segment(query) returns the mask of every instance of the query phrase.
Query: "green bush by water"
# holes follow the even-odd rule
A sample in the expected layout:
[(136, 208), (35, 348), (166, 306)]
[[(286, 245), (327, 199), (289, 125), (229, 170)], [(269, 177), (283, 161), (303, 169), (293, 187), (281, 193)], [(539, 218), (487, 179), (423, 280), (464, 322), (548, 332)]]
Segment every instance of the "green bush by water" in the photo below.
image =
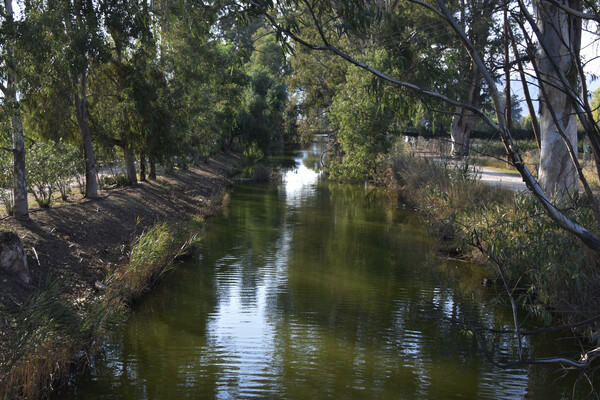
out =
[[(477, 261), (487, 264), (493, 277), (499, 276), (497, 268), (487, 257), (494, 257), (506, 270), (510, 286), (515, 288), (520, 304), (548, 323), (555, 319), (571, 322), (577, 322), (598, 314), (600, 310), (600, 293), (596, 290), (600, 285), (600, 267), (598, 257), (571, 235), (556, 226), (533, 197), (528, 194), (520, 194), (481, 183), (468, 165), (457, 167), (423, 158), (413, 156), (397, 145), (390, 155), (390, 166), (401, 189), (402, 197), (428, 216), (438, 236), (450, 240), (444, 245), (459, 249), (460, 253)], [(593, 216), (584, 199), (572, 203), (568, 212), (573, 219), (587, 226), (592, 226)], [(474, 246), (479, 242), (482, 252)]]

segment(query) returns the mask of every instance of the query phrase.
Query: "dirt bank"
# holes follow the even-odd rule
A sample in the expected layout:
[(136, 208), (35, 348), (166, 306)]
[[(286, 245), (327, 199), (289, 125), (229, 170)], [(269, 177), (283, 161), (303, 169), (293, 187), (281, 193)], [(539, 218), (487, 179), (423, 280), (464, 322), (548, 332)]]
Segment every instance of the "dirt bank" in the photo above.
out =
[[(94, 287), (95, 281), (102, 281), (109, 273), (129, 260), (129, 252), (133, 240), (145, 230), (159, 222), (175, 224), (195, 216), (209, 216), (218, 211), (220, 204), (215, 204), (214, 197), (231, 184), (229, 178), (236, 172), (240, 159), (237, 155), (228, 153), (217, 156), (201, 167), (176, 172), (172, 175), (159, 177), (156, 181), (142, 182), (132, 187), (103, 191), (97, 200), (76, 202), (58, 207), (31, 212), (30, 221), (19, 221), (13, 218), (6, 218), (0, 221), (0, 230), (16, 231), (23, 242), (27, 255), (31, 278), (30, 284), (21, 283), (18, 279), (0, 272), (0, 398), (4, 398), (1, 392), (10, 390), (12, 398), (15, 393), (13, 386), (19, 382), (14, 376), (14, 361), (23, 355), (15, 350), (22, 342), (24, 336), (31, 335), (19, 314), (41, 293), (48, 290), (52, 282), (61, 282), (53, 295), (72, 307), (76, 314), (84, 314), (86, 303), (103, 294)], [(56, 318), (47, 317), (49, 322), (56, 323)]]

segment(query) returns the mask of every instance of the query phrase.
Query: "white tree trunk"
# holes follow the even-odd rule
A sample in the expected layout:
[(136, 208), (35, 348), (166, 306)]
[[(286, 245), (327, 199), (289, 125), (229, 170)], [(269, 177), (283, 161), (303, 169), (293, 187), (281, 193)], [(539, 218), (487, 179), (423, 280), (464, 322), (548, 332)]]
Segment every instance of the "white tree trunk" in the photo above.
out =
[[(540, 99), (540, 118), (541, 144), (539, 174), (539, 182), (546, 192), (552, 195), (561, 196), (578, 191), (579, 181), (576, 169), (571, 159), (565, 139), (570, 143), (576, 155), (577, 149), (577, 123), (574, 104), (566, 94), (555, 67), (555, 65), (574, 83), (572, 74), (575, 70), (572, 64), (572, 54), (576, 54), (579, 50), (581, 33), (581, 25), (560, 8), (544, 1), (536, 2), (536, 12), (538, 20), (538, 26), (548, 47), (544, 48), (540, 44), (536, 55), (539, 71), (542, 77)], [(559, 0), (569, 7), (574, 7), (572, 0)]]
[[(458, 107), (452, 121), (451, 132), (452, 149), (451, 150), (452, 155), (462, 157), (469, 155), (469, 144), (471, 131), (479, 118), (473, 112), (462, 107)], [(481, 76), (478, 72), (476, 66), (472, 65), (471, 67), (469, 83), (470, 86), (466, 97), (463, 102), (476, 108), (481, 105)]]
[[(16, 87), (17, 76), (15, 66), (15, 50), (14, 43), (12, 39), (7, 48), (7, 103), (10, 104), (12, 140), (13, 150), (13, 214), (16, 218), (23, 219), (29, 219), (26, 181), (25, 154), (23, 132)], [(14, 22), (13, 17), (12, 0), (4, 0), (5, 6), (6, 17), (10, 24)]]
[(135, 158), (132, 146), (125, 142), (123, 148), (124, 159), (126, 170), (126, 179), (129, 184), (133, 184), (137, 183), (137, 178), (135, 164)]

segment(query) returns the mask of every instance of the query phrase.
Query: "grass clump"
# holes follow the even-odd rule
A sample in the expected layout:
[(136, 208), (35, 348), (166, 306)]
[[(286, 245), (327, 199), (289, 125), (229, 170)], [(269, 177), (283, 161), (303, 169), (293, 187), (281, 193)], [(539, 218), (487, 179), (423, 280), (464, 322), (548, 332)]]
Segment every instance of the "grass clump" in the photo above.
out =
[(158, 281), (163, 274), (171, 268), (174, 261), (188, 252), (191, 247), (199, 241), (198, 233), (202, 223), (202, 219), (194, 219), (190, 221), (175, 225), (176, 224), (159, 223), (144, 232), (133, 242), (130, 254), (129, 263), (114, 271), (106, 280), (106, 286), (119, 288), (124, 298), (129, 302), (134, 302), (138, 299)]
[(0, 392), (4, 394), (3, 399), (39, 398), (51, 391), (53, 386), (69, 373), (78, 360), (88, 358), (102, 338), (123, 318), (125, 311), (123, 304), (113, 297), (103, 297), (85, 302), (71, 302), (63, 293), (65, 280), (61, 279), (53, 282), (42, 292), (30, 299), (16, 315), (9, 317), (7, 313), (0, 320), (0, 327), (7, 332), (10, 323), (19, 326), (18, 333), (14, 333), (4, 356), (6, 362), (0, 381)]

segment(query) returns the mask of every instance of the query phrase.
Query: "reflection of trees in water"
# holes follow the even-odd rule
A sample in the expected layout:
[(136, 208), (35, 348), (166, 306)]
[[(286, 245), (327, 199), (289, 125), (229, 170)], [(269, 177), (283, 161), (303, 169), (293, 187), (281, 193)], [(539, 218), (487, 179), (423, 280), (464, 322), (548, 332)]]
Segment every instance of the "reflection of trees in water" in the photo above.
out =
[[(309, 198), (289, 205), (282, 201), (285, 191), (266, 185), (238, 187), (227, 217), (217, 217), (203, 237), (201, 262), (178, 269), (168, 283), (147, 299), (127, 327), (120, 345), (108, 352), (109, 364), (99, 364), (94, 376), (117, 375), (117, 381), (96, 381), (94, 392), (119, 393), (132, 398), (177, 398), (192, 396), (215, 398), (220, 394), (242, 395), (246, 384), (243, 358), (234, 353), (248, 350), (236, 347), (235, 338), (215, 331), (216, 318), (250, 318), (243, 315), (221, 316), (235, 289), (242, 310), (265, 313), (262, 320), (271, 343), (264, 343), (261, 356), (269, 360), (258, 372), (263, 373), (261, 388), (289, 398), (320, 398), (326, 396), (362, 398), (478, 398), (523, 397), (527, 389), (540, 398), (554, 398), (562, 389), (539, 383), (548, 369), (505, 371), (493, 370), (480, 354), (472, 337), (464, 333), (466, 316), (480, 325), (509, 328), (512, 319), (501, 308), (491, 307), (487, 298), (460, 279), (466, 272), (449, 263), (436, 264), (435, 271), (453, 290), (443, 290), (424, 264), (432, 244), (417, 215), (399, 210), (376, 190), (352, 186), (319, 184)], [(493, 346), (501, 361), (514, 357), (514, 336), (486, 334), (484, 339)]]

